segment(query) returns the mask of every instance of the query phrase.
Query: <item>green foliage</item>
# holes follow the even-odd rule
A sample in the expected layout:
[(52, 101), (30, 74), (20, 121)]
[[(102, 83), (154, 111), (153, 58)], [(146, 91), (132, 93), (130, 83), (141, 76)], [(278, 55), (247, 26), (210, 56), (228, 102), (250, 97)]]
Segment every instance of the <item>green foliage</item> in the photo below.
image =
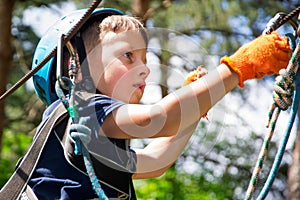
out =
[(219, 200), (231, 199), (232, 195), (232, 191), (230, 187), (225, 184), (223, 185), (218, 182), (210, 182), (206, 181), (203, 175), (199, 174), (193, 174), (183, 173), (179, 171), (173, 166), (160, 178), (150, 179), (146, 181), (141, 180), (135, 181), (135, 185), (137, 189), (137, 198), (143, 200), (161, 200), (166, 199), (179, 200), (183, 199), (204, 200), (221, 199)]
[(27, 135), (27, 134), (20, 132), (13, 132), (10, 130), (6, 129), (4, 132), (3, 146), (2, 149), (0, 163), (0, 169), (1, 173), (0, 180), (0, 188), (4, 185), (12, 174), (16, 166), (17, 162), (26, 152), (32, 140), (32, 137)]
[(274, 16), (278, 12), (285, 12), (287, 13), (296, 8), (296, 2), (290, 2), (286, 5), (284, 1), (254, 1), (242, 0), (238, 1), (218, 0), (210, 1), (178, 0), (173, 3), (166, 9), (154, 15), (152, 19), (155, 27), (162, 27), (174, 30), (190, 35), (197, 35), (201, 40), (201, 45), (211, 53), (218, 55), (230, 54), (236, 50), (240, 46), (246, 42), (260, 35), (269, 19)]
[(112, 1), (108, 0), (103, 0), (103, 3), (102, 1), (101, 6), (105, 7), (109, 7), (117, 9), (125, 13), (127, 12), (130, 13), (131, 11), (133, 1), (131, 0), (116, 0)]
[[(218, 137), (222, 137), (216, 132), (211, 132), (204, 136), (203, 133), (207, 128), (205, 123), (200, 123), (194, 139), (187, 148), (187, 149), (174, 165), (161, 177), (145, 180), (138, 180), (134, 181), (135, 186), (138, 199), (164, 200), (165, 199), (191, 199), (200, 200), (205, 199), (210, 200), (243, 199), (251, 176), (251, 169), (254, 165), (258, 156), (259, 148), (262, 143), (262, 139), (255, 134), (250, 134), (246, 141), (231, 135), (226, 139), (223, 138), (218, 140)], [(263, 170), (259, 178), (258, 192), (263, 185), (274, 158), (276, 151), (276, 145), (273, 141), (270, 146), (270, 150), (264, 164)], [(280, 180), (282, 184), (272, 187), (277, 193), (283, 195), (282, 191), (285, 180)], [(282, 177), (286, 176), (286, 171), (287, 167), (285, 163), (278, 172), (278, 177)]]

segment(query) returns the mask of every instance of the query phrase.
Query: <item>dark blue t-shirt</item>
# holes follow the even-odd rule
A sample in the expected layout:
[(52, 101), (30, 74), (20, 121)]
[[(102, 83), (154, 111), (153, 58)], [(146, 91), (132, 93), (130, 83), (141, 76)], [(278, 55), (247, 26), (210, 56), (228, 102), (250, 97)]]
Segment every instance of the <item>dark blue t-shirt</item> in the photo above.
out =
[[(32, 188), (38, 198), (43, 200), (47, 199), (51, 200), (56, 199), (88, 199), (97, 198), (88, 176), (76, 169), (65, 159), (64, 150), (56, 135), (52, 131), (47, 142), (40, 159), (34, 172), (30, 179), (29, 184)], [(131, 168), (127, 171), (134, 173), (135, 166), (130, 166), (135, 164), (136, 159), (135, 154), (130, 148), (125, 148), (126, 153), (127, 158), (122, 158), (120, 151), (112, 149), (112, 146), (116, 146), (119, 144), (128, 144), (126, 140), (118, 140), (99, 136), (98, 132), (106, 117), (115, 109), (124, 104), (124, 103), (103, 95), (92, 98), (87, 104), (80, 107), (79, 112), (80, 116), (86, 116), (91, 115), (91, 119), (87, 122), (92, 131), (92, 146), (88, 149), (97, 154), (97, 150), (101, 154), (99, 157), (110, 160), (113, 160), (112, 163), (119, 163), (126, 168)], [(44, 118), (47, 118), (52, 112), (59, 105), (60, 101), (56, 101), (48, 107), (44, 113)], [(101, 184), (101, 186), (107, 196), (115, 197), (116, 191), (112, 189), (107, 184)], [(134, 199), (136, 195), (132, 194), (132, 199)], [(131, 186), (132, 187), (132, 181), (130, 181)], [(113, 148), (118, 149), (118, 146)]]

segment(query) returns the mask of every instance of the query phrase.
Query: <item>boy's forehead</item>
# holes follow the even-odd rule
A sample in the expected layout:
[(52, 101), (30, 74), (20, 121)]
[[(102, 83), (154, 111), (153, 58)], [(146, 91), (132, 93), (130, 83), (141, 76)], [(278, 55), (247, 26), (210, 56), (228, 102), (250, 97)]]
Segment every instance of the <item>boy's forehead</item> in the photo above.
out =
[(127, 31), (123, 31), (118, 33), (113, 32), (109, 32), (105, 34), (105, 35), (102, 39), (101, 43), (103, 44), (101, 45), (108, 45), (116, 43), (125, 42), (129, 44), (132, 48), (137, 49), (146, 48), (146, 43), (141, 33), (136, 30), (133, 31), (131, 30)]

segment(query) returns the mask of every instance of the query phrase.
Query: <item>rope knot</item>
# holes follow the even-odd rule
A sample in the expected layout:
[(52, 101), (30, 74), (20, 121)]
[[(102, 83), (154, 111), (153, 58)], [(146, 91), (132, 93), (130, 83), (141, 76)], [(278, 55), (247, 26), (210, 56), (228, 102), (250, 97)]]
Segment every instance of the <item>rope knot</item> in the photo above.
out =
[(279, 72), (279, 76), (277, 76), (275, 81), (273, 94), (273, 98), (276, 105), (282, 110), (287, 110), (292, 104), (293, 100), (293, 96), (295, 88), (295, 84), (292, 79), (293, 75), (289, 71), (285, 69), (281, 69)]

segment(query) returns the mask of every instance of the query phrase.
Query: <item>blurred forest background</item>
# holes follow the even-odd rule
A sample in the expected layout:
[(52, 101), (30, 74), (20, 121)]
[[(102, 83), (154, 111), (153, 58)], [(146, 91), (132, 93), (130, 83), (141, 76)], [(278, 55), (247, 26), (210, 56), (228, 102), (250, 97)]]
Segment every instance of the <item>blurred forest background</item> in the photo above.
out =
[[(179, 87), (187, 73), (199, 65), (204, 65), (208, 70), (218, 65), (219, 58), (224, 55), (230, 55), (240, 46), (260, 35), (268, 21), (278, 12), (288, 13), (300, 5), (299, 0), (272, 0), (268, 1), (242, 0), (233, 1), (225, 0), (114, 0), (102, 2), (101, 6), (119, 9), (127, 14), (140, 17), (149, 29), (150, 39), (148, 54), (148, 64), (152, 71), (147, 82), (146, 93), (142, 103), (153, 103), (173, 90)], [(238, 88), (228, 95), (208, 113), (208, 120), (202, 119), (186, 150), (174, 165), (161, 177), (154, 179), (135, 181), (137, 195), (139, 199), (243, 199), (265, 134), (268, 109), (272, 102), (272, 85), (275, 77), (269, 77), (258, 81), (254, 80), (247, 82), (244, 89)], [(88, 7), (91, 1), (35, 0), (31, 1), (19, 0), (0, 0), (0, 94), (2, 94), (30, 70), (33, 53), (39, 39), (49, 26), (61, 16), (75, 9)], [(29, 81), (5, 100), (0, 102), (0, 188), (4, 185), (12, 173), (19, 158), (24, 155), (32, 140), (33, 130), (40, 122), (42, 113), (45, 108), (42, 103), (36, 96)], [(267, 199), (300, 199), (300, 152), (297, 120), (278, 174)], [(289, 114), (289, 110), (281, 114), (258, 185), (258, 190), (263, 186), (284, 131)], [(148, 140), (132, 141), (137, 148), (147, 144)], [(277, 30), (282, 34), (293, 31), (288, 25)]]

